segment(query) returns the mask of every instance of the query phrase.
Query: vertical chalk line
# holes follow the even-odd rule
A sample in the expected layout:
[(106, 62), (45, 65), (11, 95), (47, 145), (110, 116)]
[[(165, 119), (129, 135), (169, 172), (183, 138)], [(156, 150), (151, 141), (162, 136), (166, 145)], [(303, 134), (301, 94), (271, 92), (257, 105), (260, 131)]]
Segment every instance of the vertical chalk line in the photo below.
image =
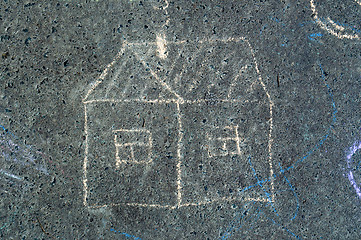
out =
[(181, 152), (183, 135), (182, 123), (180, 106), (180, 102), (179, 99), (176, 103), (177, 110), (178, 124), (178, 139), (177, 154), (178, 162), (176, 167), (177, 171), (177, 206), (180, 207), (182, 202), (182, 178), (181, 174), (182, 158)]
[(273, 203), (275, 197), (274, 184), (274, 179), (273, 174), (274, 176), (273, 163), (273, 154), (272, 149), (273, 141), (274, 141), (272, 137), (273, 129), (273, 108), (274, 104), (269, 93), (268, 92), (266, 86), (262, 80), (261, 74), (256, 60), (254, 51), (249, 42), (247, 41), (246, 41), (249, 46), (252, 55), (255, 63), (255, 68), (258, 75), (258, 79), (267, 96), (269, 103), (269, 110), (270, 114), (269, 125), (270, 123), (268, 138), (268, 160), (270, 168), (271, 188), (272, 195), (271, 199)]
[(84, 124), (85, 138), (85, 156), (83, 166), (83, 187), (84, 195), (83, 204), (86, 206), (88, 206), (87, 200), (88, 194), (87, 175), (88, 156), (88, 147), (89, 149), (88, 142), (88, 123), (87, 110), (87, 106), (88, 105), (84, 104), (84, 114), (85, 120)]

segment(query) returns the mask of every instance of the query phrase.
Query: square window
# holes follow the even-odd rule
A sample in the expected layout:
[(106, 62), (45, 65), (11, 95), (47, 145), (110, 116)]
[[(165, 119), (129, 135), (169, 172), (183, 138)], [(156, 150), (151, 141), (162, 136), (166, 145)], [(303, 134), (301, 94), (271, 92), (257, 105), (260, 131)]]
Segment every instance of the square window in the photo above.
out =
[(114, 131), (114, 142), (116, 150), (115, 158), (116, 162), (116, 168), (120, 168), (120, 164), (129, 163), (143, 164), (147, 164), (152, 162), (151, 156), (152, 146), (152, 139), (150, 131), (143, 129), (121, 129)]

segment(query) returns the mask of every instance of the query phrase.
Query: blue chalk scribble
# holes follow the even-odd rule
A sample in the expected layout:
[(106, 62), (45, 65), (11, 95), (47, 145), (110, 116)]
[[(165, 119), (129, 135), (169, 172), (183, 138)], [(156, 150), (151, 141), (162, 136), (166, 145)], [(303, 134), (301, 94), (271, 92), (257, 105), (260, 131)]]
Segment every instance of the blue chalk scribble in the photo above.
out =
[(270, 16), (270, 18), (271, 20), (276, 22), (277, 23), (281, 24), (282, 26), (286, 26), (285, 25), (281, 20), (276, 17), (272, 16)]
[(112, 232), (120, 234), (126, 237), (127, 238), (131, 238), (135, 240), (141, 240), (141, 238), (135, 236), (127, 233), (118, 231), (112, 228), (109, 230), (112, 231)]
[[(295, 190), (291, 183), (286, 176), (286, 173), (290, 173), (291, 170), (296, 168), (299, 164), (303, 162), (314, 152), (322, 146), (331, 133), (337, 120), (336, 116), (337, 110), (332, 91), (331, 87), (327, 84), (325, 73), (320, 63), (319, 66), (321, 73), (321, 77), (327, 89), (328, 94), (331, 100), (332, 108), (332, 120), (327, 131), (314, 146), (312, 149), (307, 152), (304, 156), (300, 158), (294, 163), (290, 166), (284, 169), (279, 162), (280, 170), (272, 176), (268, 178), (264, 179), (259, 178), (256, 171), (253, 167), (251, 162), (251, 158), (249, 156), (249, 163), (252, 170), (257, 183), (254, 185), (249, 186), (244, 188), (241, 192), (247, 191), (252, 188), (260, 187), (264, 195), (270, 200), (270, 194), (268, 190), (263, 184), (272, 180), (276, 181), (277, 180), (284, 179), (288, 186), (288, 189), (280, 191), (291, 191), (295, 197), (296, 203), (296, 207), (292, 216), (289, 220), (291, 221), (296, 218), (300, 207), (299, 199)], [(255, 201), (245, 204), (243, 208), (247, 214), (240, 214), (232, 220), (229, 226), (224, 234), (222, 234), (221, 239), (228, 239), (235, 231), (239, 231), (241, 228), (247, 221), (252, 224), (262, 215), (267, 219), (273, 224), (283, 229), (293, 237), (297, 239), (302, 239), (280, 223), (282, 220), (276, 221), (275, 219), (280, 219), (275, 207), (271, 201), (265, 204), (263, 203), (256, 203), (262, 205), (256, 209), (253, 214), (248, 214), (251, 210), (255, 209)], [(272, 210), (275, 214), (275, 218), (272, 218), (264, 214), (261, 207), (266, 207), (267, 205), (271, 206)], [(245, 216), (250, 216), (249, 219), (245, 219)]]
[(245, 216), (250, 216), (251, 220), (254, 218), (252, 216), (256, 215), (255, 214), (251, 214), (251, 210), (253, 210), (255, 205), (255, 201), (254, 201), (246, 203), (243, 207), (243, 212), (238, 214), (231, 222), (225, 233), (223, 234), (222, 235), (221, 239), (224, 240), (229, 238), (235, 230), (240, 230), (244, 222), (246, 222), (242, 220), (247, 217)]
[(272, 209), (273, 207), (273, 210), (276, 214), (278, 217), (278, 214), (275, 207), (273, 205), (271, 194), (267, 191), (266, 191), (267, 189), (263, 186), (263, 182), (258, 178), (257, 173), (253, 166), (252, 165), (250, 157), (249, 158), (249, 163), (252, 170), (255, 178), (256, 178), (257, 182), (257, 185), (260, 186), (263, 192), (266, 196), (269, 201), (269, 204), (270, 202)]
[(263, 25), (260, 31), (260, 36), (261, 36), (263, 32), (268, 26), (268, 24), (264, 24), (266, 25)]
[(308, 35), (308, 39), (315, 42), (320, 42), (316, 39), (323, 36), (323, 34), (319, 33), (313, 33)]
[(289, 185), (290, 189), (289, 187), (290, 192), (291, 190), (296, 200), (297, 204), (295, 212), (293, 217), (290, 219), (291, 221), (295, 219), (298, 213), (299, 209), (299, 200), (296, 192), (294, 188), (290, 182), (287, 178), (285, 175), (284, 178)]

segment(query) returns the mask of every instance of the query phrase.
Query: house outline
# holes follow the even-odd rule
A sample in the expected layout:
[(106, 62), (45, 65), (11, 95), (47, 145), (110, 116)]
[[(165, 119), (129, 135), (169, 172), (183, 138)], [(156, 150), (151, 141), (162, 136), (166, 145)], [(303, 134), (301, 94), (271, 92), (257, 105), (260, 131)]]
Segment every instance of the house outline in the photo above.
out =
[[(270, 170), (269, 174), (270, 180), (270, 191), (271, 193), (269, 198), (257, 198), (231, 197), (225, 197), (204, 201), (187, 203), (183, 203), (182, 190), (182, 156), (183, 124), (180, 107), (184, 104), (195, 104), (208, 101), (204, 99), (187, 100), (183, 98), (180, 94), (175, 91), (165, 82), (160, 78), (155, 70), (148, 66), (146, 62), (135, 52), (133, 53), (145, 68), (148, 69), (155, 80), (164, 90), (169, 92), (175, 97), (166, 99), (118, 99), (114, 98), (96, 99), (89, 99), (91, 95), (95, 92), (97, 88), (105, 79), (110, 71), (123, 55), (126, 50), (130, 50), (134, 47), (138, 46), (151, 45), (163, 49), (165, 46), (159, 46), (159, 41), (149, 42), (130, 42), (124, 41), (119, 52), (111, 63), (104, 70), (97, 81), (91, 84), (87, 93), (83, 99), (84, 111), (85, 150), (85, 155), (83, 163), (83, 204), (89, 208), (96, 208), (121, 205), (144, 207), (166, 208), (171, 209), (190, 206), (196, 206), (218, 202), (245, 201), (274, 202), (274, 191), (272, 155), (272, 148), (273, 140), (272, 136), (273, 124), (273, 110), (274, 104), (262, 79), (253, 50), (248, 40), (242, 37), (232, 38), (222, 39), (210, 39), (200, 40), (194, 43), (201, 45), (205, 43), (216, 42), (227, 43), (231, 42), (235, 43), (241, 41), (245, 42), (248, 46), (253, 58), (254, 67), (257, 73), (257, 78), (256, 82), (262, 87), (267, 99), (270, 117), (268, 121), (269, 122), (268, 141), (267, 149), (268, 155), (268, 162)], [(89, 113), (88, 108), (88, 104), (96, 104), (102, 102), (117, 103), (132, 102), (162, 104), (175, 104), (177, 111), (178, 134), (177, 145), (177, 162), (176, 166), (177, 178), (176, 182), (177, 186), (177, 202), (175, 205), (160, 204), (128, 203), (112, 203), (101, 205), (90, 205), (87, 200), (89, 195), (88, 175), (89, 161), (88, 154), (89, 156), (88, 131), (89, 131), (88, 122)], [(182, 45), (189, 41), (169, 41), (164, 44), (169, 44)], [(241, 100), (225, 98), (216, 100), (220, 102), (237, 102)], [(237, 140), (241, 139), (238, 137), (223, 139), (224, 140)], [(238, 128), (238, 126), (225, 126), (225, 128)], [(136, 164), (146, 164), (153, 160), (142, 162)], [(141, 129), (133, 129), (130, 131), (144, 131)], [(165, 56), (161, 52), (160, 56)], [(232, 154), (237, 154), (238, 151)]]

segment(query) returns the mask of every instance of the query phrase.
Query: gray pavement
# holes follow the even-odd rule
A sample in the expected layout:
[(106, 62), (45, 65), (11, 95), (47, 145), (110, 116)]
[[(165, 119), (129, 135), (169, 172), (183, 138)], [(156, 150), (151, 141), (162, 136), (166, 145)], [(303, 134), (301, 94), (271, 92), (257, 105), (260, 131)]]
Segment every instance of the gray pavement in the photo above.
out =
[(360, 239), (361, 199), (361, 112), (361, 50), (361, 2), (357, 0), (329, 1), (142, 1), (138, 0), (22, 1), (1, 1), (0, 7), (0, 239)]

